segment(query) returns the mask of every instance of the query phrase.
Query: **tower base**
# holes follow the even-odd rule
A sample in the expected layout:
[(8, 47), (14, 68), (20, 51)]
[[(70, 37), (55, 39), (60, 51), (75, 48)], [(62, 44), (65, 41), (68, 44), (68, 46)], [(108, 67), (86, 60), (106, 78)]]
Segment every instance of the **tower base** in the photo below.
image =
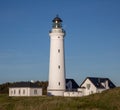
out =
[(65, 90), (48, 90), (47, 93), (48, 96), (64, 96), (64, 94)]

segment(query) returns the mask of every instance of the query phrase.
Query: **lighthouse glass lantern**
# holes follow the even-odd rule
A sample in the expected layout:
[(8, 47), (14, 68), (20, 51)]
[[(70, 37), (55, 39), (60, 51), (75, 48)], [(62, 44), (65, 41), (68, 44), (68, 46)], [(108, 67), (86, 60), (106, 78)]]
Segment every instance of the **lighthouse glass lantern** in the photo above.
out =
[(61, 24), (62, 20), (57, 16), (54, 20), (53, 18), (53, 28), (61, 28), (62, 26), (62, 22)]

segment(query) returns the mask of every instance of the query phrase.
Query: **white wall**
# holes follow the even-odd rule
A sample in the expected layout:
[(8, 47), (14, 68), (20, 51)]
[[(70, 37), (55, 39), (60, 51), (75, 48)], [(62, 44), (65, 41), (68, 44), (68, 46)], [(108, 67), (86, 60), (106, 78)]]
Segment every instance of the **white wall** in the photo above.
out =
[(105, 90), (107, 89), (98, 89), (97, 88), (96, 93), (100, 93)]
[(106, 88), (96, 88), (96, 86), (94, 86), (94, 84), (88, 79), (84, 80), (86, 81), (81, 85), (81, 88), (78, 88), (77, 92), (74, 92), (70, 91), (64, 92), (64, 96), (67, 97), (79, 97), (88, 95), (96, 93), (100, 93), (105, 90), (109, 89), (108, 82), (107, 80), (104, 84), (103, 82), (102, 85)]
[(28, 89), (29, 88), (9, 88), (9, 96), (29, 96)]
[[(21, 88), (23, 87), (20, 87), (16, 88), (9, 88), (9, 96), (41, 96), (42, 94), (42, 88), (33, 88), (25, 87)], [(35, 92), (36, 91), (38, 92)]]
[(56, 90), (50, 91), (51, 90), (47, 91), (47, 95), (50, 96), (64, 96), (64, 90), (60, 90), (62, 91), (58, 90), (54, 91)]
[(53, 28), (51, 32), (49, 33), (50, 37), (50, 55), (49, 70), (49, 81), (47, 91), (48, 95), (61, 96), (65, 95), (63, 94), (66, 88), (65, 87), (65, 60), (64, 56), (65, 58), (64, 53), (64, 34), (65, 34), (62, 29), (63, 28)]
[[(84, 95), (88, 95), (96, 93), (100, 93), (105, 90), (107, 89), (102, 88), (104, 89), (101, 88), (99, 89), (94, 86), (92, 82), (88, 79), (81, 85), (81, 87), (85, 87), (84, 91)], [(88, 85), (90, 85), (89, 89), (88, 86)]]
[(30, 96), (41, 96), (42, 94), (42, 88), (30, 88)]
[(80, 92), (76, 92), (72, 91), (74, 92), (64, 92), (64, 97), (81, 97), (82, 95), (82, 93)]
[(86, 95), (84, 94), (85, 92), (85, 88), (78, 88), (77, 91), (82, 94), (80, 95), (82, 96)]
[(81, 87), (85, 87), (84, 94), (84, 95), (88, 95), (96, 93), (97, 91), (96, 92), (97, 89), (89, 79), (87, 79), (81, 86)]

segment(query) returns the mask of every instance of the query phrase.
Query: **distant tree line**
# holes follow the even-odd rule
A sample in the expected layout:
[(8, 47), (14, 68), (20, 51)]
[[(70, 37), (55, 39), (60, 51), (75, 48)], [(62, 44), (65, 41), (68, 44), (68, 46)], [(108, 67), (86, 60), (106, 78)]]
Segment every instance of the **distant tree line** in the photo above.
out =
[(41, 87), (42, 87), (43, 91), (43, 95), (47, 95), (47, 91), (48, 81), (36, 81), (37, 84)]
[[(0, 84), (0, 94), (8, 94), (9, 92), (9, 87), (10, 87), (16, 83), (18, 82), (12, 82), (14, 83), (6, 82), (8, 83)], [(48, 81), (38, 81), (34, 82), (37, 83), (41, 88), (42, 86), (43, 91), (43, 95), (46, 95), (47, 93), (47, 91)]]
[(5, 84), (0, 84), (0, 94), (5, 94), (9, 92), (9, 88), (8, 90), (9, 86), (13, 83), (3, 83)]

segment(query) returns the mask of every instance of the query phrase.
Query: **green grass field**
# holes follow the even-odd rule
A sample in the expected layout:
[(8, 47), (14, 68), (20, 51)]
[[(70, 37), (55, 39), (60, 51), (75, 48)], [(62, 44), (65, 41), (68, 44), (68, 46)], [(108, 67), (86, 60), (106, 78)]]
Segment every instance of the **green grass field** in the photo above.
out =
[(84, 97), (72, 97), (74, 98), (66, 97), (49, 97), (45, 96), (39, 97), (10, 97), (7, 95), (0, 95), (0, 110), (120, 110), (120, 88), (114, 88), (116, 89), (107, 90), (100, 94), (96, 94)]

